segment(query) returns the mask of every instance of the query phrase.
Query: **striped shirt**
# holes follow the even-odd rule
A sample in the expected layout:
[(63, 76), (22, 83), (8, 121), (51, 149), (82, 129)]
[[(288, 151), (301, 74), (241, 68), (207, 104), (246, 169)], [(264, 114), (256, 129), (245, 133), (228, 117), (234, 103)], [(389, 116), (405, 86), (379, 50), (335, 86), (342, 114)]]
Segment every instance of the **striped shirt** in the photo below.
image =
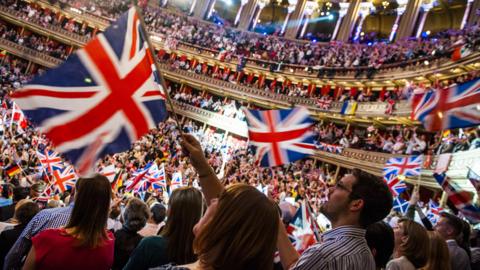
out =
[(304, 251), (298, 261), (291, 269), (297, 270), (318, 269), (352, 270), (356, 269), (361, 270), (375, 270), (375, 262), (365, 238), (365, 230), (351, 226), (342, 226), (326, 232), (322, 236), (322, 242), (311, 247)]
[(73, 208), (73, 204), (71, 204), (67, 207), (47, 209), (41, 211), (36, 215), (33, 218), (28, 224), (11, 249), (5, 258), (3, 270), (21, 269), (22, 267), (24, 257), (27, 255), (32, 245), (31, 238), (44, 230), (52, 228), (58, 228), (66, 225), (69, 220)]

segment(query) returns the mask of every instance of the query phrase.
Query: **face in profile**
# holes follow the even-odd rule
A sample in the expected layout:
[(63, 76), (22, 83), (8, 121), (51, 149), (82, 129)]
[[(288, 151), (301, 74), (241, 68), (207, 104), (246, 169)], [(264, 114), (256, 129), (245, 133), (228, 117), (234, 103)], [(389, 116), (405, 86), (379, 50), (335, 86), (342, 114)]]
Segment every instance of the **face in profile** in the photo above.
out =
[(320, 211), (331, 221), (335, 221), (342, 212), (346, 211), (350, 202), (350, 195), (352, 192), (352, 187), (356, 180), (354, 176), (350, 174), (348, 174), (338, 181), (334, 187), (329, 188), (328, 195), (328, 201), (321, 206)]

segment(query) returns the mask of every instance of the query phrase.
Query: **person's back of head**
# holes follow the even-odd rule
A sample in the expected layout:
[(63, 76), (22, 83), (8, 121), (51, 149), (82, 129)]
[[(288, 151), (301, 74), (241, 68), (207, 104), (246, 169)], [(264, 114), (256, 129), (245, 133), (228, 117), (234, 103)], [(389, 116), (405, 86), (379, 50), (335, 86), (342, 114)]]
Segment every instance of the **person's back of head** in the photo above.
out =
[(26, 225), (40, 210), (37, 204), (34, 202), (30, 200), (23, 199), (16, 204), (14, 215), (14, 219), (18, 224), (22, 225)]
[(458, 241), (461, 234), (463, 230), (463, 224), (461, 219), (454, 215), (446, 212), (441, 212), (440, 214), (440, 218), (435, 227), (435, 230), (446, 240), (453, 239), (457, 241)]
[(358, 169), (353, 169), (352, 174), (356, 179), (355, 183), (352, 188), (352, 194), (363, 200), (363, 207), (360, 214), (360, 218), (359, 222), (361, 226), (366, 227), (385, 218), (390, 212), (392, 207), (393, 201), (392, 195), (386, 183), (378, 177), (376, 176)]
[(157, 224), (159, 224), (165, 220), (166, 216), (166, 208), (163, 204), (159, 203), (154, 203), (156, 204), (152, 205), (150, 209), (151, 213), (152, 220)]
[(447, 245), (445, 241), (438, 232), (434, 231), (428, 231), (429, 241), (429, 250), (427, 263), (424, 269), (427, 270), (451, 270), (450, 258), (450, 254)]
[(144, 202), (137, 198), (131, 198), (128, 202), (125, 209), (123, 216), (124, 222), (123, 226), (131, 232), (137, 232), (145, 226), (150, 214), (148, 207)]
[(162, 236), (168, 239), (167, 255), (170, 261), (179, 264), (184, 264), (194, 262), (197, 258), (193, 250), (193, 242), (195, 237), (193, 233), (193, 229), (195, 225), (200, 219), (203, 213), (203, 198), (200, 191), (192, 187), (183, 187), (174, 190), (171, 195), (169, 201), (169, 206), (166, 224), (161, 233)]
[(394, 246), (394, 233), (392, 228), (386, 223), (382, 221), (379, 221), (368, 226), (367, 228), (365, 237), (368, 245), (374, 257), (376, 266), (377, 269), (385, 267), (391, 256), (393, 252)]
[(429, 251), (429, 239), (427, 231), (424, 227), (417, 223), (409, 219), (401, 218), (398, 223), (398, 226), (403, 228), (402, 234), (400, 239), (401, 243), (399, 247), (399, 253), (407, 258), (416, 268), (420, 268), (426, 265), (428, 257)]
[(109, 239), (106, 230), (106, 226), (110, 205), (111, 195), (111, 187), (109, 181), (104, 175), (97, 174), (90, 178), (78, 178), (76, 185), (75, 203), (69, 221), (65, 228), (71, 231), (72, 236), (78, 239), (78, 245), (84, 247), (97, 247)]
[(279, 211), (275, 203), (271, 201), (262, 193), (255, 188), (245, 184), (235, 184), (228, 187), (220, 196), (217, 201), (210, 206), (205, 217), (196, 227), (196, 237), (194, 243), (194, 248), (199, 257), (200, 264), (208, 268), (233, 270), (240, 269), (272, 269), (279, 223)]

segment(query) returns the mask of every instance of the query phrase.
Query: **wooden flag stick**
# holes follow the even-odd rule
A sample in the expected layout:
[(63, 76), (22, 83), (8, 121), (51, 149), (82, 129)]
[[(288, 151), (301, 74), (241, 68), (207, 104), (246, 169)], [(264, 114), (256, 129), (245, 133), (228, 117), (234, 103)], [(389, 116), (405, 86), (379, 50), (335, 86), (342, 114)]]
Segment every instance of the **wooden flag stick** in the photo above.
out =
[(141, 30), (146, 42), (147, 42), (148, 48), (152, 57), (153, 64), (155, 65), (156, 70), (159, 80), (160, 86), (163, 88), (167, 102), (171, 109), (172, 114), (177, 126), (181, 133), (183, 133), (183, 127), (180, 122), (177, 114), (176, 113), (166, 85), (165, 80), (163, 76), (160, 71), (160, 68), (156, 59), (155, 52), (149, 36), (146, 30), (146, 27), (142, 13), (135, 0), (133, 0), (132, 3), (139, 17), (139, 20), (141, 24)]

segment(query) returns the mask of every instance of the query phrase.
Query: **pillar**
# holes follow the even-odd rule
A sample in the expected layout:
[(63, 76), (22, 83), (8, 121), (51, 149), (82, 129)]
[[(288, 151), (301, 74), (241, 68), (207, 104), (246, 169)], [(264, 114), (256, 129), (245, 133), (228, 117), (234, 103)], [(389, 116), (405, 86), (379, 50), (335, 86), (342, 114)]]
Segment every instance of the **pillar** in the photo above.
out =
[(261, 0), (258, 3), (256, 11), (255, 16), (251, 24), (251, 29), (253, 32), (257, 24), (260, 17), (261, 13), (266, 5), (266, 2)]
[(471, 11), (472, 3), (475, 1), (473, 0), (467, 0), (466, 6), (463, 18), (461, 24), (460, 29), (463, 29), (467, 24), (468, 18), (470, 14), (470, 9)]
[(235, 17), (234, 25), (237, 25), (240, 19), (241, 13), (242, 15), (242, 9), (243, 11), (244, 7), (248, 2), (248, 0), (241, 0), (241, 4), (237, 12), (236, 19)]
[(339, 2), (340, 8), (335, 28), (331, 37), (331, 40), (335, 40), (337, 34), (344, 16), (346, 15), (349, 7), (349, 3), (343, 2), (341, 2), (340, 4)]
[(301, 31), (299, 35), (299, 38), (303, 38), (309, 23), (312, 15), (315, 9), (318, 8), (318, 3), (313, 1), (307, 1), (304, 11), (303, 22), (303, 26)]
[(192, 6), (190, 10), (190, 14), (200, 19), (204, 19), (211, 10), (215, 4), (215, 0), (195, 0), (192, 2)]
[(258, 0), (249, 0), (247, 4), (242, 9), (240, 16), (238, 27), (241, 30), (248, 30), (248, 28), (252, 20), (255, 11), (257, 6)]
[(394, 40), (396, 33), (397, 32), (401, 17), (405, 12), (408, 1), (409, 0), (397, 0), (398, 6), (397, 10), (396, 8), (397, 14), (396, 19), (392, 27), (391, 34), (390, 32), (389, 40), (390, 42)]
[(468, 26), (473, 25), (476, 23), (480, 23), (480, 16), (477, 15), (477, 10), (480, 10), (480, 0), (474, 0), (472, 4), (470, 9), (470, 13), (468, 18), (467, 23)]
[(421, 34), (423, 30), (425, 22), (429, 12), (433, 7), (433, 3), (431, 2), (432, 3), (422, 4), (422, 6), (423, 12), (422, 12), (418, 26), (416, 35), (417, 39)]
[(347, 13), (342, 20), (338, 34), (336, 38), (336, 40), (343, 41), (348, 41), (349, 38), (353, 28), (357, 19), (360, 7), (361, 1), (362, 0), (352, 0), (349, 5)]
[(359, 11), (360, 19), (358, 24), (355, 30), (354, 36), (353, 37), (353, 41), (357, 41), (359, 39), (360, 35), (363, 25), (365, 19), (370, 13), (374, 8), (372, 2), (362, 2), (361, 4), (360, 2), (360, 7)]
[(296, 0), (289, 0), (289, 5), (287, 9), (287, 15), (282, 26), (280, 34), (284, 34), (287, 26), (289, 22), (289, 20), (292, 14), (295, 10), (296, 4), (299, 2)]
[(404, 14), (402, 16), (396, 35), (395, 40), (399, 40), (405, 38), (411, 37), (412, 34), (421, 8), (422, 0), (409, 0)]
[(290, 22), (289, 22), (285, 31), (285, 37), (288, 38), (295, 39), (297, 35), (301, 25), (301, 20), (304, 14), (304, 10), (306, 5), (307, 0), (299, 0), (296, 5), (295, 9), (289, 19)]

